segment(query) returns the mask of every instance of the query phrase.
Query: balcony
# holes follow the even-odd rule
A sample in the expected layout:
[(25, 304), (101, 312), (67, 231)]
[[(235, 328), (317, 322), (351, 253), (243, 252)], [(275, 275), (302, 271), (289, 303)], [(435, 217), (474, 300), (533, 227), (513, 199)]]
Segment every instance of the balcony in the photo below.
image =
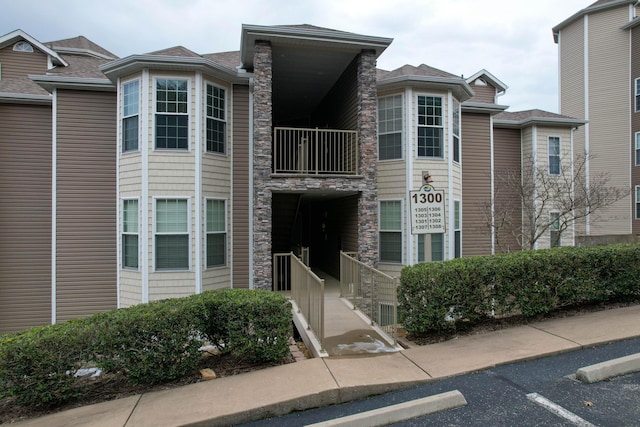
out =
[(274, 132), (273, 163), (273, 174), (315, 175), (358, 175), (358, 131), (338, 130), (275, 127)]

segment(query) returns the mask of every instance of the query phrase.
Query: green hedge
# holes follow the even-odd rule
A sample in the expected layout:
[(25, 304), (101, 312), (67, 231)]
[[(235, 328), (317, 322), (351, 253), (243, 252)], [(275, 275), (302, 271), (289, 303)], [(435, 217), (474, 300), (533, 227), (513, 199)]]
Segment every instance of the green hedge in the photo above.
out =
[(157, 384), (179, 378), (195, 371), (200, 360), (199, 348), (206, 343), (217, 345), (222, 352), (255, 363), (279, 362), (289, 351), (287, 340), (291, 336), (292, 318), (289, 302), (280, 294), (264, 291), (223, 290), (207, 292), (184, 298), (164, 300), (111, 311), (57, 325), (35, 328), (23, 332), (0, 336), (0, 396), (15, 396), (20, 405), (39, 407), (54, 407), (69, 401), (86, 392), (85, 381), (72, 375), (79, 369), (85, 367), (99, 367), (107, 374), (122, 375), (130, 384)]
[(494, 313), (505, 315), (519, 314), (529, 317), (545, 314), (563, 307), (615, 300), (632, 300), (640, 297), (640, 244), (584, 247), (568, 247), (520, 252), (502, 255), (463, 258), (445, 262), (420, 264), (403, 269), (398, 294), (399, 305), (398, 309), (399, 321), (409, 333), (419, 335), (434, 331), (453, 332), (462, 326), (467, 327)]

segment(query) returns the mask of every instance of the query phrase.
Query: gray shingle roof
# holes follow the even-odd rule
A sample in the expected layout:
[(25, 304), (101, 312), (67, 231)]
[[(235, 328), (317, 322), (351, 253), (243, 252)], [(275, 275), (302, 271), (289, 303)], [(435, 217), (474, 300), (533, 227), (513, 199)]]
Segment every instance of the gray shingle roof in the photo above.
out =
[(404, 76), (415, 76), (438, 77), (453, 78), (460, 77), (451, 73), (423, 64), (416, 67), (408, 64), (391, 71), (378, 70), (378, 79), (385, 79)]

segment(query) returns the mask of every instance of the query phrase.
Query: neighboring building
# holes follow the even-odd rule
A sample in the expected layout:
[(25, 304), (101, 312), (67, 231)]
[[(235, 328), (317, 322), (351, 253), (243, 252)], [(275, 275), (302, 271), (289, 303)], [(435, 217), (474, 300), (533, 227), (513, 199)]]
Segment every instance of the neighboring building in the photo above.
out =
[(577, 223), (577, 233), (582, 240), (601, 241), (619, 241), (630, 240), (640, 235), (640, 21), (637, 17), (640, 8), (636, 0), (599, 0), (576, 13), (553, 28), (554, 41), (558, 44), (559, 58), (559, 85), (560, 113), (584, 119), (587, 124), (575, 133), (575, 153), (587, 152), (592, 155), (587, 166), (587, 179), (593, 182), (595, 176), (604, 173), (608, 174), (611, 180), (609, 185), (631, 190), (631, 194), (592, 218)]
[[(402, 67), (392, 71), (376, 70), (376, 61), (392, 40), (309, 26), (242, 26), (241, 51), (200, 55), (181, 46), (121, 59), (82, 37), (44, 44), (19, 30), (0, 37), (0, 292), (0, 332), (68, 320), (107, 309), (227, 287), (273, 289), (273, 255), (309, 248), (311, 266), (338, 277), (340, 251), (357, 252), (360, 260), (395, 276), (404, 265), (498, 252), (490, 214), (503, 193), (494, 177), (503, 169), (520, 171), (522, 159), (532, 153), (544, 169), (563, 152), (571, 150), (574, 131), (583, 121), (536, 110), (511, 114), (496, 100), (508, 88), (485, 69), (466, 79), (425, 65)], [(427, 174), (444, 196), (444, 233), (412, 235), (408, 193), (421, 187)], [(538, 247), (575, 242), (572, 229), (559, 240), (550, 233)], [(517, 242), (509, 242), (507, 250), (519, 250)], [(552, 145), (557, 155), (547, 152)]]

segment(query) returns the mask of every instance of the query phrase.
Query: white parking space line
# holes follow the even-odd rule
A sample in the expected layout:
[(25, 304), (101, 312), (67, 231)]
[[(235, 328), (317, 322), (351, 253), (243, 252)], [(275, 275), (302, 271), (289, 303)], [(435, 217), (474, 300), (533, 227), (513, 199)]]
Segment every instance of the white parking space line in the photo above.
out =
[(577, 415), (571, 412), (540, 395), (537, 393), (531, 393), (527, 394), (527, 398), (532, 401), (543, 407), (554, 414), (562, 418), (563, 418), (577, 426), (582, 427), (595, 427), (594, 424), (588, 422)]

